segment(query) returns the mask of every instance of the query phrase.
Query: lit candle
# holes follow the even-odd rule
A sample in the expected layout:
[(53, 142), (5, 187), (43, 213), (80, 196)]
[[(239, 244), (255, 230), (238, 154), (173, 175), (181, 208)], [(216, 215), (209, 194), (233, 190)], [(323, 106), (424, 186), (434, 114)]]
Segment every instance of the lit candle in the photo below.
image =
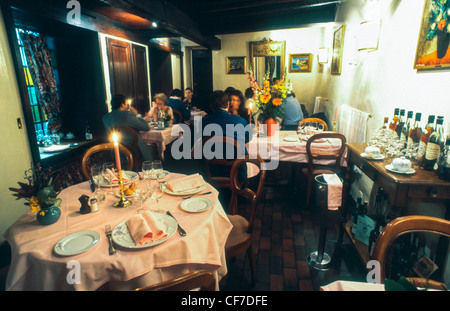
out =
[(334, 122), (338, 121), (337, 120), (337, 117), (338, 109), (337, 106), (335, 110)]
[(119, 142), (119, 136), (118, 134), (114, 132), (112, 136), (112, 138), (114, 143), (114, 147), (116, 163), (116, 167), (118, 171), (121, 171), (121, 165), (119, 149), (118, 140)]

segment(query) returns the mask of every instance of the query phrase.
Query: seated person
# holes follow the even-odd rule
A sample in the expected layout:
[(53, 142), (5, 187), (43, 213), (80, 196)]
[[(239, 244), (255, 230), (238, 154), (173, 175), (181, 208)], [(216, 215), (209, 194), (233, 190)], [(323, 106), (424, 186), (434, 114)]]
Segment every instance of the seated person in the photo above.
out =
[(280, 105), (284, 110), (281, 130), (289, 130), (293, 131), (298, 129), (298, 125), (301, 120), (303, 120), (303, 115), (301, 107), (299, 101), (295, 98), (295, 94), (292, 93), (286, 97), (286, 101)]
[[(102, 120), (106, 130), (108, 132), (116, 127), (122, 126), (131, 128), (137, 131), (146, 131), (150, 130), (148, 123), (135, 111), (137, 110), (127, 105), (125, 95), (117, 94), (112, 97), (111, 104), (111, 112), (103, 116)], [(138, 135), (138, 141), (137, 145), (140, 152), (141, 156), (144, 161), (150, 161), (154, 159), (154, 147), (147, 145), (140, 135)], [(128, 133), (123, 133), (123, 137), (121, 139), (121, 143), (127, 145), (133, 145), (133, 137), (129, 136)]]
[(249, 123), (249, 111), (246, 107), (245, 105), (246, 103), (243, 95), (241, 91), (239, 90), (234, 90), (230, 92), (229, 96), (229, 100), (230, 104), (229, 105), (228, 112), (233, 115), (237, 115), (242, 117), (243, 118)]
[(191, 109), (195, 110), (199, 108), (198, 105), (196, 98), (193, 94), (193, 92), (192, 88), (188, 87), (185, 90), (184, 94), (185, 98), (183, 99), (183, 103), (190, 109)]
[[(222, 91), (214, 91), (208, 100), (213, 111), (213, 113), (203, 118), (202, 123), (202, 133), (204, 133), (204, 128), (210, 124), (218, 125), (222, 130), (223, 135), (234, 139), (239, 143), (244, 153), (242, 156), (249, 154), (245, 146), (252, 138), (253, 133), (251, 129), (247, 127), (248, 123), (245, 119), (239, 116), (230, 114), (228, 111), (229, 106), (228, 101), (228, 97), (226, 93)], [(221, 168), (220, 176), (229, 176), (231, 167)], [(246, 166), (240, 172), (239, 177), (241, 181), (246, 181)], [(238, 128), (240, 127), (232, 127), (227, 130), (227, 125), (243, 125), (244, 130)], [(226, 147), (224, 146), (223, 150), (226, 151)], [(233, 158), (228, 160), (234, 160)]]
[(167, 96), (163, 93), (159, 93), (154, 96), (153, 101), (154, 101), (154, 105), (146, 116), (145, 119), (149, 121), (157, 122), (158, 120), (158, 113), (162, 113), (167, 117), (171, 119), (167, 121), (166, 121), (168, 125), (172, 125), (174, 117), (172, 108), (168, 106), (168, 100)]
[[(171, 94), (169, 99), (168, 102), (167, 106), (172, 108), (172, 110), (176, 110), (180, 112), (183, 117), (184, 121), (189, 121), (191, 117), (191, 112), (189, 108), (183, 103), (181, 99), (183, 95), (182, 91), (179, 89), (174, 89)], [(176, 114), (174, 115), (176, 123), (180, 123), (182, 121), (180, 120), (179, 119), (179, 115)]]

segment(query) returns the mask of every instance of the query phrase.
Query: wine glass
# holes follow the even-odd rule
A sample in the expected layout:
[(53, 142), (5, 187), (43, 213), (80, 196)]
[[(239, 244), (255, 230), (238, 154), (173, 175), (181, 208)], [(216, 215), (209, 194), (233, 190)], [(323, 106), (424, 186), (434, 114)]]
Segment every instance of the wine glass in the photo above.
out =
[(311, 130), (312, 134), (318, 133), (317, 132), (318, 126), (318, 122), (312, 121), (310, 127), (311, 125)]
[(110, 189), (109, 194), (114, 194), (114, 192), (112, 188), (112, 182), (114, 178), (115, 172), (115, 164), (112, 162), (107, 162), (103, 164), (102, 168), (102, 172), (103, 176), (108, 182), (110, 186)]
[(146, 211), (146, 208), (143, 207), (144, 202), (149, 198), (148, 194), (149, 192), (149, 188), (141, 185), (137, 185), (136, 183), (136, 186), (134, 190), (133, 195), (136, 201), (139, 201), (140, 205), (139, 210), (138, 208), (138, 213), (142, 213)]
[(147, 187), (149, 187), (150, 180), (150, 176), (152, 169), (153, 166), (152, 161), (144, 161), (142, 164), (142, 169), (143, 177), (147, 184)]
[(98, 201), (102, 201), (105, 199), (105, 195), (103, 193), (100, 189), (99, 185), (102, 179), (103, 174), (102, 167), (101, 165), (92, 165), (90, 169), (92, 179), (96, 187), (96, 189), (94, 195), (97, 199)]
[(317, 131), (319, 134), (323, 132), (324, 130), (324, 125), (321, 123), (317, 123)]
[(162, 189), (162, 185), (161, 184), (157, 184), (151, 189), (153, 190), (152, 193), (151, 197), (156, 201), (156, 205), (157, 204), (159, 203), (159, 199), (164, 195), (164, 193)]
[(153, 174), (152, 174), (157, 180), (162, 173), (163, 168), (162, 165), (162, 161), (160, 160), (156, 160), (152, 162), (152, 168)]

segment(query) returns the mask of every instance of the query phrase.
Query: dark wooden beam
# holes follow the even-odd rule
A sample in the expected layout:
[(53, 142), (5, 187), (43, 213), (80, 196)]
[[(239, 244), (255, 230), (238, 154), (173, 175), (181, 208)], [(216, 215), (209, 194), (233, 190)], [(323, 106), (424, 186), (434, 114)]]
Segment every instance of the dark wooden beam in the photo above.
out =
[(115, 7), (149, 20), (157, 22), (158, 26), (170, 32), (190, 40), (204, 47), (215, 50), (219, 50), (221, 47), (221, 41), (213, 35), (206, 35), (202, 33), (197, 23), (196, 23), (187, 15), (172, 4), (167, 1), (153, 0), (103, 0), (103, 2)]

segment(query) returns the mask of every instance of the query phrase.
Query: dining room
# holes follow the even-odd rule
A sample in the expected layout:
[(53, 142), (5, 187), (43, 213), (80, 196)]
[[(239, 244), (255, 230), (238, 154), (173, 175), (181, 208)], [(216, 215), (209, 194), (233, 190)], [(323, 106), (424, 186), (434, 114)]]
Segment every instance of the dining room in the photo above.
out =
[(432, 0), (291, 0), (285, 1), (189, 0), (102, 0), (82, 1), (4, 0), (0, 7), (0, 106), (2, 110), (2, 152), (0, 226), (0, 292), (34, 291), (147, 292), (203, 290), (216, 293), (247, 292), (252, 298), (244, 303), (264, 307), (283, 297), (295, 300), (295, 293), (338, 291), (447, 291), (450, 284), (449, 253), (450, 221), (450, 118), (446, 90), (449, 75), (450, 1)]

